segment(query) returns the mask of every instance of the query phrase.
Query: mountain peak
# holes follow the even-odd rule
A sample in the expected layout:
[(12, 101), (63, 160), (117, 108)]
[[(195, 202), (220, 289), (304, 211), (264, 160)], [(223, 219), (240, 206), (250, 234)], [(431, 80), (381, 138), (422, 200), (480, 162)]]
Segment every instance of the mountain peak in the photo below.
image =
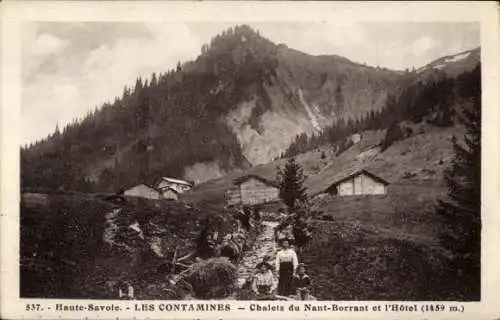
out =
[(233, 28), (231, 28), (228, 30), (233, 29), (234, 33), (234, 34), (239, 35), (258, 36), (260, 36), (259, 32), (247, 25), (238, 25)]
[(424, 66), (416, 70), (418, 74), (419, 73), (427, 72), (435, 70), (441, 71), (445, 73), (446, 75), (454, 77), (464, 72), (472, 70), (480, 61), (480, 47), (477, 48), (460, 52), (456, 54), (444, 56), (439, 58)]
[(274, 53), (277, 46), (269, 40), (260, 35), (260, 33), (247, 25), (236, 25), (225, 30), (211, 39), (210, 44), (202, 46), (202, 54), (223, 54), (232, 53), (235, 51), (239, 51), (239, 53), (249, 53), (254, 56), (256, 55)]

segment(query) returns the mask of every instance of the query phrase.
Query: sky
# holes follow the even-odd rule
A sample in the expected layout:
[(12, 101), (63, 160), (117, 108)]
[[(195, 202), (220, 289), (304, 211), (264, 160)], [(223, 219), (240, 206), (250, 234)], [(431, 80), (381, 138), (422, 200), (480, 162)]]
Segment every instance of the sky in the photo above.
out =
[[(176, 63), (195, 59), (200, 53), (201, 46), (209, 42), (213, 36), (234, 25), (234, 23), (202, 22), (190, 23), (88, 22), (27, 22), (23, 25), (21, 62), (22, 78), (22, 145), (41, 139), (54, 132), (56, 125), (62, 128), (76, 118), (80, 118), (90, 111), (122, 94), (124, 85), (133, 86), (138, 75), (149, 79), (152, 72), (161, 73), (175, 67)], [(355, 62), (397, 70), (422, 66), (442, 56), (459, 53), (480, 46), (479, 25), (475, 23), (381, 23), (377, 22), (345, 24), (322, 22), (293, 23), (289, 22), (249, 23), (241, 22), (259, 31), (261, 35), (276, 43), (283, 43), (290, 47), (313, 55), (332, 54), (343, 56)]]

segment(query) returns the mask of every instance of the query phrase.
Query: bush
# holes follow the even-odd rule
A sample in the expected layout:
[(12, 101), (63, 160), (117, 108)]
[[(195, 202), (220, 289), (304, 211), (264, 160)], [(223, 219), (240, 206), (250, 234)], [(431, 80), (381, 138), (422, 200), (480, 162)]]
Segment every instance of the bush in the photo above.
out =
[(413, 134), (413, 130), (409, 127), (404, 127), (404, 134), (405, 138), (411, 137)]
[(417, 176), (416, 173), (412, 172), (406, 171), (402, 177), (402, 179), (408, 179), (413, 178)]
[(322, 220), (327, 221), (334, 221), (334, 220), (333, 216), (326, 214), (322, 215)]
[(351, 139), (343, 138), (345, 139), (341, 139), (337, 144), (336, 152), (335, 156), (338, 156), (355, 144), (353, 142)]
[(389, 147), (396, 141), (403, 139), (404, 139), (405, 136), (403, 131), (400, 126), (397, 122), (393, 122), (389, 127), (386, 132), (386, 134), (384, 138), (380, 144), (381, 150), (382, 152), (386, 150)]

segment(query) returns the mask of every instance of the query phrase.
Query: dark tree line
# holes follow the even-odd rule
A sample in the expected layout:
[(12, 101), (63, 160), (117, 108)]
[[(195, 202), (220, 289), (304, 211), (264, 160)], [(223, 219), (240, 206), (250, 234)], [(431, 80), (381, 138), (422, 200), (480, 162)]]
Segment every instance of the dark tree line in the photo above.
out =
[(471, 97), (462, 101), (458, 116), (460, 122), (465, 126), (466, 132), (463, 142), (459, 142), (454, 136), (452, 140), (454, 155), (451, 166), (444, 173), (448, 188), (448, 197), (439, 201), (437, 212), (442, 220), (442, 229), (440, 237), (441, 244), (453, 254), (449, 268), (452, 279), (451, 282), (459, 284), (460, 290), (464, 295), (465, 299), (479, 300), (481, 288), (481, 174), (481, 88), (479, 78), (478, 81), (463, 88)]
[(327, 144), (335, 144), (338, 150), (343, 150), (347, 147), (345, 138), (353, 134), (368, 130), (376, 130), (386, 128), (385, 118), (389, 118), (387, 108), (386, 109), (379, 111), (372, 110), (366, 115), (358, 119), (349, 118), (347, 121), (343, 118), (337, 121), (332, 125), (324, 129), (321, 133), (308, 136), (304, 133), (296, 137), (294, 141), (283, 154), (282, 157), (291, 157), (317, 148), (320, 146)]
[[(78, 119), (44, 139), (21, 150), (21, 184), (24, 189), (45, 188), (51, 190), (116, 191), (124, 187), (142, 182), (151, 183), (160, 176), (167, 175), (178, 177), (183, 174), (183, 168), (197, 162), (216, 161), (223, 168), (247, 165), (236, 136), (220, 117), (252, 93), (254, 83), (265, 83), (273, 73), (277, 64), (273, 56), (276, 47), (247, 26), (237, 26), (212, 39), (211, 44), (202, 46), (203, 53), (195, 61), (182, 64), (178, 63), (176, 68), (160, 74), (153, 73), (149, 78), (137, 78), (134, 85), (125, 87), (121, 96), (89, 113), (82, 119)], [(267, 103), (265, 99), (259, 103)]]
[[(372, 110), (360, 118), (356, 119), (340, 119), (318, 134), (310, 136), (305, 134), (298, 135), (294, 141), (282, 155), (282, 157), (292, 157), (326, 144), (332, 144), (341, 145), (337, 148), (342, 149), (341, 143), (345, 143), (345, 138), (353, 134), (368, 130), (388, 129), (387, 136), (382, 146), (384, 149), (391, 145), (394, 141), (402, 137), (402, 131), (398, 123), (407, 120), (416, 123), (426, 121), (437, 126), (449, 126), (456, 123), (456, 108), (463, 100), (478, 96), (471, 88), (477, 87), (480, 80), (480, 65), (473, 70), (462, 74), (455, 78), (450, 78), (443, 75), (436, 80), (425, 83), (418, 81), (408, 86), (397, 95), (388, 95), (385, 106), (382, 110), (376, 111)], [(341, 91), (337, 89), (337, 100), (341, 100)]]

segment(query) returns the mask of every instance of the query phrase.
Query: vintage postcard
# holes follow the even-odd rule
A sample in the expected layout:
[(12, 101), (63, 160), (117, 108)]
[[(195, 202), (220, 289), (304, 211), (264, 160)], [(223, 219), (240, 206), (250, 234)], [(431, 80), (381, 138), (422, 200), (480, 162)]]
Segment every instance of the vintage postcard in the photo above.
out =
[(38, 2), (8, 1), (1, 4), (1, 239), (0, 310), (2, 319), (212, 319), (248, 318), (459, 319), (500, 319), (500, 250), (500, 225), (496, 207), (499, 197), (499, 70), (498, 5), (493, 2), (217, 2)]

